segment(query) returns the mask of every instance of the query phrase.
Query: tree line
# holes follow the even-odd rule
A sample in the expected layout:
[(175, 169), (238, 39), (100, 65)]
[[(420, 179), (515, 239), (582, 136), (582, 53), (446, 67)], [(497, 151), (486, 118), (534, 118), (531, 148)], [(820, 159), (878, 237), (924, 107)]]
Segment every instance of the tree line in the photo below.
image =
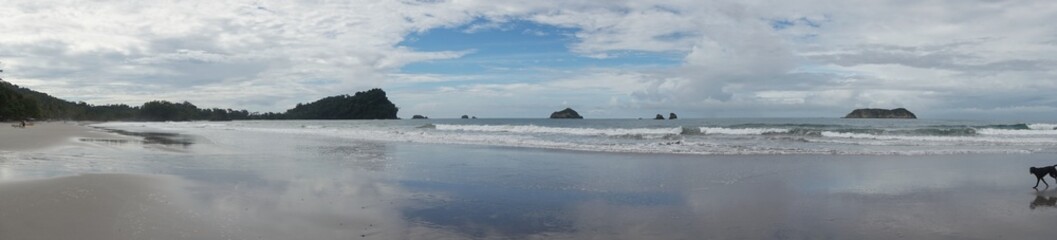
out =
[(254, 115), (246, 110), (220, 109), (218, 108), (202, 109), (188, 102), (176, 103), (165, 101), (151, 101), (139, 106), (131, 106), (123, 104), (105, 105), (91, 105), (84, 102), (71, 102), (51, 96), (47, 94), (20, 87), (5, 81), (0, 80), (0, 121), (35, 120), (68, 120), (91, 121), (114, 121), (118, 120), (133, 121), (184, 121), (203, 120), (220, 121), (253, 119)]
[(199, 120), (220, 121), (262, 119), (396, 119), (398, 108), (388, 100), (384, 91), (380, 89), (373, 89), (351, 95), (342, 95), (327, 97), (308, 104), (299, 104), (283, 113), (266, 112), (262, 113), (240, 110), (213, 108), (200, 108), (187, 101), (177, 103), (159, 100), (147, 102), (140, 106), (131, 106), (123, 104), (107, 105), (91, 105), (84, 102), (71, 102), (9, 83), (0, 79), (0, 121), (25, 120), (29, 119), (46, 120), (113, 121), (195, 121)]

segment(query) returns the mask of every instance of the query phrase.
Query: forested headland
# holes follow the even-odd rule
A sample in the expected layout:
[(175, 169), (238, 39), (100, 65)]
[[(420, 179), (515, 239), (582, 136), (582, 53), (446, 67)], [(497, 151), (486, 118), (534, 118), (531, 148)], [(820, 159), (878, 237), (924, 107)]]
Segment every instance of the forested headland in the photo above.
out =
[(213, 108), (200, 108), (189, 102), (172, 102), (161, 100), (150, 101), (138, 106), (131, 106), (122, 104), (110, 105), (93, 105), (83, 102), (72, 102), (18, 86), (0, 79), (0, 121), (35, 120), (117, 121), (194, 121), (198, 120), (221, 121), (259, 119), (397, 119), (398, 108), (388, 100), (383, 89), (373, 89), (351, 95), (342, 95), (327, 97), (308, 104), (300, 104), (282, 113), (265, 112), (261, 113), (244, 110)]

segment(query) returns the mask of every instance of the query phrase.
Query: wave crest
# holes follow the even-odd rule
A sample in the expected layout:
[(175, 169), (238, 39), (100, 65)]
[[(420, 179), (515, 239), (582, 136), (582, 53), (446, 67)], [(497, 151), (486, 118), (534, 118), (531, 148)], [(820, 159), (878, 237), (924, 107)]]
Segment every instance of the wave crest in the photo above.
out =
[(465, 131), (488, 132), (522, 133), (531, 134), (563, 134), (593, 136), (615, 136), (638, 135), (679, 135), (684, 130), (681, 128), (577, 128), (555, 127), (548, 127), (532, 125), (466, 125), (436, 124), (435, 129), (443, 131)]
[(701, 127), (700, 129), (702, 133), (707, 134), (713, 134), (736, 135), (759, 135), (779, 133), (788, 133), (790, 129), (776, 128), (733, 128), (711, 127)]

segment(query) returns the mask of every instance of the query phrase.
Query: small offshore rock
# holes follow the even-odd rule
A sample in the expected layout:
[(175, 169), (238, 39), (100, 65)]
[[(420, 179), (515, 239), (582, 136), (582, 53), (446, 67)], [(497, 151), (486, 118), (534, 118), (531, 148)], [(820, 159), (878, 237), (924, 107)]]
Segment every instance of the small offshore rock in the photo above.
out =
[(552, 119), (583, 119), (583, 117), (579, 115), (576, 111), (570, 108), (567, 108), (560, 111), (554, 112), (550, 115), (551, 120)]
[(845, 116), (845, 118), (883, 118), (906, 119), (916, 119), (916, 115), (904, 108), (888, 109), (873, 109), (868, 108), (864, 109), (855, 109), (850, 113)]

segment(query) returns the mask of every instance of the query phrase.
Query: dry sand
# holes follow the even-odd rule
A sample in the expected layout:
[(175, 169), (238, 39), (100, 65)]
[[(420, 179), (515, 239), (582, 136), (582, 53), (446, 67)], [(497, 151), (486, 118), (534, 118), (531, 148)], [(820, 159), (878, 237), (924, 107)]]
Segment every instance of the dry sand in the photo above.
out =
[(0, 151), (25, 151), (46, 149), (67, 144), (77, 143), (79, 138), (129, 138), (122, 136), (108, 133), (98, 130), (82, 126), (78, 123), (70, 122), (66, 123), (62, 122), (36, 122), (31, 126), (25, 128), (13, 127), (18, 122), (5, 122), (0, 124)]

